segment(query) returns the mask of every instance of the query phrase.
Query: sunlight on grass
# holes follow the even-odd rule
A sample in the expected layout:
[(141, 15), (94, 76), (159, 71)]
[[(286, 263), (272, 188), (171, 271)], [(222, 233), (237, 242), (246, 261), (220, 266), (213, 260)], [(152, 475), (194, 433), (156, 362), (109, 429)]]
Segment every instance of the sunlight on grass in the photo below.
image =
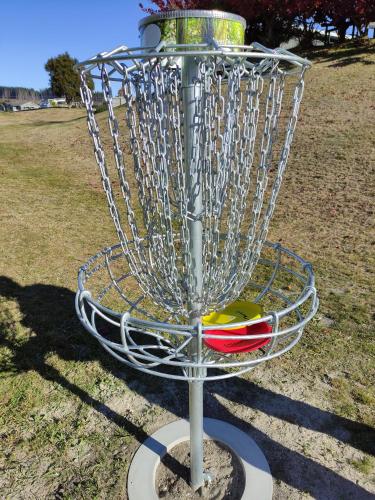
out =
[[(74, 309), (77, 270), (88, 258), (102, 248), (118, 241), (109, 216), (82, 110), (52, 109), (22, 113), (0, 113), (0, 234), (2, 245), (0, 280), (0, 374), (2, 449), (1, 465), (8, 463), (2, 485), (4, 498), (21, 498), (26, 489), (30, 498), (95, 498), (99, 490), (105, 498), (123, 498), (128, 464), (144, 429), (148, 431), (171, 416), (154, 403), (153, 397), (164, 390), (166, 400), (179, 401), (180, 394), (169, 393), (167, 384), (149, 377), (142, 378), (113, 361), (78, 323)], [(278, 241), (313, 263), (322, 306), (301, 341), (290, 353), (250, 373), (247, 378), (268, 389), (285, 393), (293, 400), (295, 387), (317, 406), (355, 424), (374, 425), (375, 384), (371, 383), (375, 351), (373, 340), (375, 300), (375, 237), (373, 205), (375, 180), (373, 144), (375, 95), (374, 91), (375, 43), (368, 48), (316, 51), (315, 65), (308, 73), (300, 121), (269, 236), (270, 241)], [(336, 459), (346, 462), (356, 482), (367, 481), (374, 464), (369, 458), (348, 458), (349, 447), (336, 450)], [(303, 444), (307, 456), (314, 456), (313, 442)], [(137, 393), (137, 384), (141, 384), (151, 403)], [(257, 414), (250, 410), (244, 418), (255, 419)], [(333, 424), (322, 421), (322, 433)], [(98, 114), (99, 123), (104, 124), (106, 114)]]

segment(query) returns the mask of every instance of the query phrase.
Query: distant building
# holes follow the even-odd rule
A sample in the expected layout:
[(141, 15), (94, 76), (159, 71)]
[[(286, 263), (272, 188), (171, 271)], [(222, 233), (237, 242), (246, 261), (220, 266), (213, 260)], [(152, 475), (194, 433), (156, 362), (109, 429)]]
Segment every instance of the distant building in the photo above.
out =
[(13, 112), (20, 111), (23, 101), (12, 99), (13, 100), (3, 102), (2, 105), (5, 111), (9, 111)]
[(54, 107), (67, 107), (66, 97), (53, 97), (55, 98), (50, 98), (42, 100), (40, 103), (40, 108), (42, 109)]
[(14, 112), (19, 111), (23, 111), (39, 109), (39, 104), (36, 103), (32, 101), (23, 101), (13, 99), (8, 101), (4, 101), (0, 106), (0, 110), (3, 111), (9, 111)]
[(372, 38), (374, 38), (375, 38), (375, 21), (369, 23), (367, 29), (368, 27), (367, 35), (368, 33), (368, 38), (371, 38), (370, 35), (371, 31), (372, 33)]
[(117, 96), (112, 98), (112, 105), (113, 107), (117, 107), (125, 104), (126, 101), (125, 98), (121, 96)]
[(31, 101), (26, 101), (28, 102), (21, 103), (19, 106), (19, 110), (22, 111), (38, 109), (40, 108), (39, 104), (36, 103)]

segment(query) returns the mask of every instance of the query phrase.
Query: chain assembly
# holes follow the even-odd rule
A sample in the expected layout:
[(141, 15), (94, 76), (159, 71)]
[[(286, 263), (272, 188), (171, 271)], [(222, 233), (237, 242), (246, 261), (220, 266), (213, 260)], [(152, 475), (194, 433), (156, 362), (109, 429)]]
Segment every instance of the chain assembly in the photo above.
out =
[[(291, 147), (304, 87), (305, 64), (289, 59), (285, 52), (263, 51), (260, 45), (225, 51), (217, 44), (217, 54), (211, 47), (194, 56), (197, 72), (193, 83), (194, 117), (191, 125), (192, 147), (188, 153), (184, 142), (184, 105), (181, 63), (177, 61), (182, 57), (176, 49), (172, 57), (170, 46), (152, 54), (126, 52), (126, 58), (98, 57), (90, 67), (81, 67), (81, 95), (87, 110), (88, 124), (110, 213), (129, 267), (143, 292), (166, 311), (178, 317), (189, 317), (189, 303), (200, 304), (200, 316), (222, 308), (238, 298), (253, 273), (265, 241)], [(99, 130), (105, 123), (99, 125), (88, 80), (88, 74), (101, 81), (107, 112), (107, 124), (112, 142), (111, 147), (101, 141)], [(202, 287), (197, 290), (191, 253), (191, 221), (200, 220), (202, 227)], [(202, 198), (202, 209), (199, 214), (191, 211), (196, 196)], [(114, 104), (113, 88), (123, 97), (123, 105), (116, 108)], [(197, 180), (193, 189), (186, 189), (192, 177)], [(115, 160), (113, 173), (108, 165)], [(294, 65), (294, 71), (290, 72), (288, 66)]]

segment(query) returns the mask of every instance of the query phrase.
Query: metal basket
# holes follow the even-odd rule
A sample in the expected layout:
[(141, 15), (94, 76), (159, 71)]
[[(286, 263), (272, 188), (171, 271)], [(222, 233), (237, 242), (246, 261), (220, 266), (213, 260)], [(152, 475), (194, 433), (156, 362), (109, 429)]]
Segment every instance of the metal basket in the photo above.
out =
[[(191, 483), (194, 490), (201, 488), (205, 480), (203, 469), (203, 381), (233, 377), (286, 352), (298, 342), (306, 324), (316, 312), (318, 303), (311, 266), (295, 254), (279, 245), (266, 242), (268, 229), (279, 193), (293, 138), (304, 88), (304, 76), (310, 62), (283, 49), (270, 50), (260, 44), (244, 45), (245, 21), (238, 16), (214, 11), (173, 11), (148, 17), (140, 23), (142, 46), (134, 48), (122, 46), (79, 63), (82, 98), (87, 110), (88, 125), (109, 209), (120, 243), (104, 250), (89, 260), (80, 270), (76, 307), (81, 322), (112, 356), (127, 365), (146, 373), (189, 382), (191, 469)], [(248, 340), (250, 336), (238, 335), (233, 328), (258, 327), (261, 322), (272, 326), (272, 332), (251, 334), (251, 339), (266, 339), (260, 349), (229, 355), (214, 349), (212, 341), (218, 337), (215, 327), (202, 323), (202, 316), (222, 309), (240, 297), (263, 306), (263, 318), (222, 325), (220, 339)], [(96, 114), (90, 79), (101, 83), (107, 111), (104, 117)], [(132, 496), (139, 499), (144, 494), (137, 490)], [(136, 464), (131, 477), (139, 477)], [(272, 489), (267, 482), (266, 499)]]

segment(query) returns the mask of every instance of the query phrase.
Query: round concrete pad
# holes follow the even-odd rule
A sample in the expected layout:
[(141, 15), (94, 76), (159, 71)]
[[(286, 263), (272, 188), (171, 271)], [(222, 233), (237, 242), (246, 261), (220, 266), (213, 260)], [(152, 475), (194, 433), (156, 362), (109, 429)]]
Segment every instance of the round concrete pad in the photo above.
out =
[[(272, 500), (272, 478), (268, 464), (264, 455), (252, 438), (242, 431), (230, 424), (216, 419), (204, 418), (204, 439), (212, 439), (227, 445), (238, 457), (243, 467), (245, 476), (245, 487), (242, 500)], [(156, 471), (162, 457), (174, 447), (182, 442), (189, 440), (190, 435), (189, 422), (185, 420), (179, 420), (167, 425), (160, 429), (146, 440), (137, 451), (130, 466), (128, 477), (128, 494), (129, 500), (159, 500), (155, 487), (155, 481)]]

